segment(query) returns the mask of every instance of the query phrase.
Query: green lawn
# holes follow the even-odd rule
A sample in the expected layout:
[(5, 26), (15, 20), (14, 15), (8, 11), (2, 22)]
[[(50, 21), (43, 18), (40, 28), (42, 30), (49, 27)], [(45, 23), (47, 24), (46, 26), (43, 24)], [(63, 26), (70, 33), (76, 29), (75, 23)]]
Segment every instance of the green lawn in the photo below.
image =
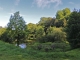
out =
[(31, 49), (30, 47), (25, 48), (27, 49), (22, 49), (13, 45), (6, 43), (0, 41), (0, 60), (80, 60), (80, 49), (77, 49), (65, 52), (53, 52), (55, 51), (51, 52), (44, 52), (36, 50)]

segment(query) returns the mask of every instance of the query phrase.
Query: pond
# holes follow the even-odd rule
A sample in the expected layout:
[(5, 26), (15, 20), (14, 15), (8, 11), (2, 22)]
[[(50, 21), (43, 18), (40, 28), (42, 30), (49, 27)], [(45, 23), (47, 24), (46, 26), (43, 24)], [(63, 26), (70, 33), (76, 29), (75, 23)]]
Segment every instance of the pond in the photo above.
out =
[[(23, 49), (24, 49), (28, 46), (24, 43), (20, 44), (19, 43), (19, 47)], [(16, 45), (17, 47), (17, 44)]]

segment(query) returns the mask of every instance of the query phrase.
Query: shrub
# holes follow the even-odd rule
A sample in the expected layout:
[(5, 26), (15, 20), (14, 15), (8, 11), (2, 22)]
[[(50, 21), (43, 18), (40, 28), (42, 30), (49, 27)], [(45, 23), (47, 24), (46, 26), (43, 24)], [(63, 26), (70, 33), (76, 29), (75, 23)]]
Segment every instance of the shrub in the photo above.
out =
[(52, 49), (56, 50), (57, 49), (62, 51), (66, 51), (70, 49), (70, 45), (66, 43), (62, 42), (63, 43), (55, 42), (57, 43), (53, 43), (51, 46)]
[(45, 35), (47, 36), (43, 36), (39, 38), (37, 38), (37, 41), (41, 43), (50, 42), (54, 42), (54, 37), (51, 35)]
[(40, 43), (37, 47), (38, 50), (41, 50), (42, 49), (42, 45)]
[(53, 42), (49, 42), (45, 43), (35, 43), (32, 47), (32, 49), (39, 50), (47, 52), (54, 51), (58, 52), (61, 51), (63, 52), (69, 50), (70, 49), (70, 45), (66, 43), (62, 42), (58, 42), (52, 43)]

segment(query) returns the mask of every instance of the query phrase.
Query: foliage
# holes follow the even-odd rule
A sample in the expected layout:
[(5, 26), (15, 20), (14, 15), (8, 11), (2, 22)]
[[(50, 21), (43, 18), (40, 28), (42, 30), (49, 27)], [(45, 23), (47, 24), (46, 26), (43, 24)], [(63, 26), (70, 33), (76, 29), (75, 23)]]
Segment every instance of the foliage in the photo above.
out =
[(9, 23), (7, 25), (7, 32), (8, 32), (10, 37), (9, 37), (12, 41), (11, 36), (14, 40), (17, 39), (17, 44), (18, 46), (20, 41), (25, 39), (26, 35), (26, 23), (23, 18), (19, 15), (19, 11), (17, 12), (15, 12), (14, 15), (11, 15)]
[(48, 35), (52, 35), (54, 37), (54, 41), (65, 41), (66, 39), (66, 33), (63, 31), (62, 30), (63, 28), (50, 27), (48, 30)]
[(60, 51), (64, 52), (70, 50), (70, 45), (64, 42), (57, 42), (51, 43), (53, 42), (49, 42), (45, 43), (36, 43), (32, 45), (32, 48), (36, 50), (39, 50), (47, 52), (53, 51), (56, 52), (60, 52)]
[(12, 43), (14, 39), (14, 36), (10, 34), (12, 33), (10, 33), (11, 31), (6, 30), (1, 36), (1, 40), (5, 42)]
[(44, 32), (44, 28), (42, 26), (38, 25), (36, 28), (36, 34), (35, 32), (36, 38), (37, 38), (41, 37), (45, 35)]
[(2, 34), (6, 31), (6, 28), (0, 28), (0, 40), (2, 37), (1, 38)]
[(37, 38), (37, 41), (41, 43), (50, 42), (54, 42), (54, 37), (51, 35), (47, 35), (45, 36), (44, 36)]
[(65, 9), (57, 11), (56, 15), (56, 19), (58, 19), (58, 22), (56, 23), (57, 27), (61, 27), (59, 26), (64, 27), (67, 25), (67, 21), (69, 17), (69, 16), (71, 13), (70, 9), (69, 8), (65, 8)]
[(37, 25), (32, 23), (28, 23), (30, 24), (27, 24), (27, 32), (28, 32), (27, 37), (30, 41), (30, 39), (35, 39), (36, 37), (35, 38), (36, 29)]
[(37, 38), (37, 41), (43, 43), (48, 42), (61, 41), (66, 41), (66, 33), (62, 31), (62, 28), (61, 28), (52, 27), (48, 28), (47, 32), (48, 34), (41, 37)]
[(64, 18), (64, 14), (62, 10), (58, 10), (60, 11), (57, 11), (56, 16), (57, 19), (63, 19)]
[(44, 32), (44, 28), (40, 25), (35, 24), (31, 23), (30, 22), (27, 26), (28, 35), (28, 39), (31, 40), (31, 39), (34, 40), (37, 38), (38, 38), (45, 35)]
[(50, 17), (41, 17), (39, 22), (37, 23), (40, 25), (44, 27), (49, 27), (51, 23), (51, 21), (54, 19)]
[(69, 18), (68, 23), (66, 30), (67, 34), (67, 39), (69, 42), (72, 48), (80, 48), (80, 11), (78, 11), (74, 10), (71, 14)]
[(56, 19), (62, 19), (66, 18), (66, 21), (69, 16), (71, 12), (69, 8), (65, 8), (65, 9), (57, 11), (56, 15)]
[(30, 24), (27, 24), (27, 29), (29, 33), (34, 34), (36, 29), (37, 25), (32, 23), (28, 23)]
[(54, 47), (54, 51), (66, 51), (71, 49), (69, 44), (68, 43), (60, 42), (55, 42), (50, 46), (53, 47)]
[(55, 18), (47, 17), (41, 17), (40, 22), (39, 20), (38, 25), (41, 25), (44, 29), (45, 35), (47, 35), (47, 30), (50, 26), (54, 26)]

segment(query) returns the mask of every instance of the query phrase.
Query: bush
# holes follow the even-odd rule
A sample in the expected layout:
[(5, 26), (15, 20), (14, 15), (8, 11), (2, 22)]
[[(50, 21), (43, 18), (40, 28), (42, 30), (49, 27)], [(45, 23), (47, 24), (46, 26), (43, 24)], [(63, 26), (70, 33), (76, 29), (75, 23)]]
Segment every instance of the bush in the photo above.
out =
[(62, 51), (66, 51), (70, 49), (70, 45), (66, 43), (62, 42), (63, 43), (55, 42), (57, 43), (53, 43), (51, 46), (53, 50), (54, 47), (54, 50), (58, 49)]
[(66, 33), (62, 31), (62, 28), (56, 28), (50, 27), (48, 30), (48, 34), (44, 36), (41, 37), (41, 36), (37, 38), (37, 41), (41, 43), (50, 42), (61, 41), (59, 42), (66, 41)]
[(37, 41), (41, 43), (52, 42), (54, 42), (54, 37), (51, 35), (47, 35), (45, 36), (44, 36), (37, 38)]
[(41, 50), (42, 49), (42, 45), (40, 43), (37, 47), (38, 50)]
[(61, 51), (63, 52), (69, 50), (70, 49), (70, 45), (66, 43), (61, 42), (51, 43), (53, 42), (48, 42), (46, 43), (35, 43), (32, 47), (32, 49), (39, 50), (47, 52), (54, 51), (58, 52)]

